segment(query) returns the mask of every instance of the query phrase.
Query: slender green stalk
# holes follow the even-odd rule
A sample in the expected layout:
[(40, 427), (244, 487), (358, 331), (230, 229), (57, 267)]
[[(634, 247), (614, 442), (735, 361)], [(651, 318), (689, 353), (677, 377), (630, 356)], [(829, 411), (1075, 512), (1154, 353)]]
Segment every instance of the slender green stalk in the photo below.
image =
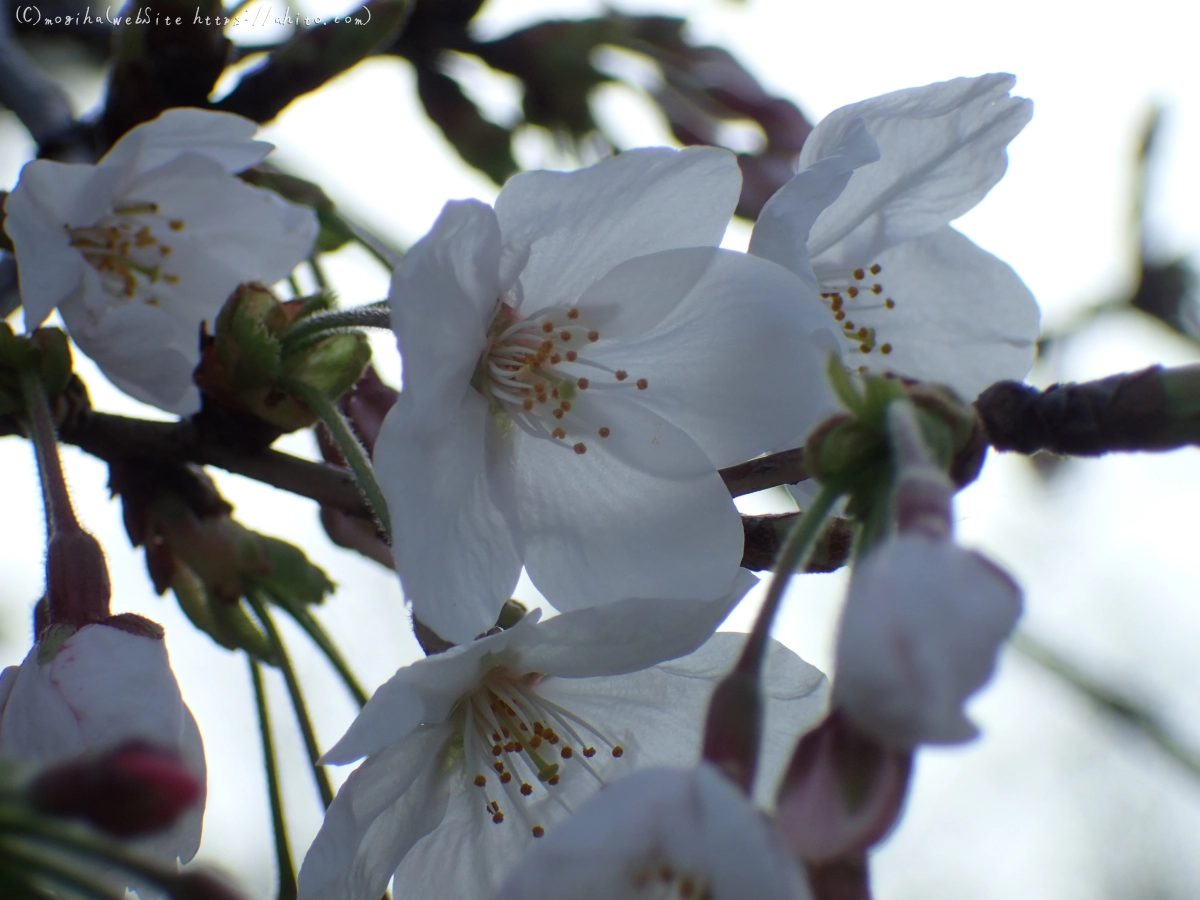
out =
[(7, 839), (0, 848), (0, 854), (9, 859), (18, 860), (36, 871), (46, 879), (64, 887), (80, 892), (86, 897), (98, 900), (124, 900), (126, 893), (125, 887), (116, 887), (92, 876), (88, 873), (71, 867), (60, 858), (48, 853), (41, 853)]
[(761, 667), (767, 640), (787, 586), (792, 576), (802, 565), (832, 508), (843, 492), (837, 484), (829, 483), (823, 485), (810, 507), (796, 521), (779, 552), (767, 593), (752, 631), (748, 637), (737, 666), (738, 671), (757, 674)]
[(73, 822), (60, 821), (21, 810), (0, 809), (0, 833), (8, 832), (18, 837), (42, 840), (62, 847), (70, 851), (128, 871), (168, 889), (179, 873), (130, 852), (126, 845)]
[(279, 883), (278, 900), (296, 900), (298, 894), (292, 858), (287, 838), (281, 791), (265, 692), (260, 665), (253, 657), (247, 655), (254, 687), (264, 759), (264, 765), (267, 777), (274, 832)]
[(81, 528), (72, 509), (57, 447), (57, 435), (41, 379), (36, 373), (28, 369), (21, 369), (20, 381), (42, 486), (48, 535), (70, 531), (77, 531)]
[(365, 449), (359, 441), (349, 423), (335, 402), (324, 396), (322, 392), (299, 380), (286, 380), (280, 386), (293, 393), (306, 403), (318, 416), (326, 427), (355, 476), (362, 494), (385, 533), (390, 537), (392, 532), (386, 501), (374, 473), (373, 467)]
[(318, 335), (323, 337), (326, 333), (351, 328), (373, 328), (388, 329), (392, 328), (390, 309), (386, 300), (357, 307), (314, 314), (301, 319), (286, 332), (283, 337), (285, 347), (292, 347)]
[(319, 764), (320, 753), (311, 720), (295, 672), (280, 635), (270, 615), (267, 605), (257, 591), (252, 590), (245, 595), (261, 623), (271, 645), (280, 670), (283, 675), (309, 757), (315, 781), (323, 803), (327, 810), (333, 801), (334, 793), (325, 768)]
[(1018, 631), (1013, 634), (1010, 640), (1011, 645), (1029, 659), (1069, 684), (1104, 711), (1135, 729), (1163, 752), (1178, 762), (1194, 776), (1200, 776), (1200, 751), (1188, 745), (1175, 736), (1157, 716), (1134, 700), (1101, 683), (1025, 633)]
[(365, 706), (369, 697), (356, 678), (338, 649), (315, 618), (304, 609), (287, 607), (286, 610), (314, 642), (337, 672), (360, 707)]
[(328, 288), (328, 281), (317, 256), (315, 254), (307, 261), (315, 281), (322, 292)]

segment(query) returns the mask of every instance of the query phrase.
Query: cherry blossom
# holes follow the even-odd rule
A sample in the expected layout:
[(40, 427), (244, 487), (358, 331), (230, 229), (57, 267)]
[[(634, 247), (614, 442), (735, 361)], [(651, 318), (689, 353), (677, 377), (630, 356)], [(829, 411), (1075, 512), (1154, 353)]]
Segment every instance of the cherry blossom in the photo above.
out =
[(404, 367), (404, 390), (383, 425), (373, 456), (393, 521), (397, 570), (418, 618), (447, 640), (463, 642), (490, 628), (524, 567), (542, 594), (561, 611), (637, 596), (716, 597), (740, 563), (743, 530), (717, 469), (771, 450), (812, 424), (829, 406), (821, 367), (836, 338), (815, 292), (779, 265), (717, 248), (738, 198), (740, 177), (733, 155), (717, 149), (635, 150), (575, 173), (523, 173), (507, 182), (493, 209), (476, 201), (449, 202), (428, 235), (413, 247), (395, 273), (389, 300)]
[(797, 175), (767, 202), (756, 224), (748, 252), (779, 262), (818, 287), (822, 303), (844, 337), (847, 365), (948, 384), (969, 400), (994, 381), (1023, 378), (1033, 361), (1040, 312), (1031, 293), (1008, 265), (977, 246), (947, 223), (973, 208), (1002, 177), (1007, 166), (1007, 146), (1031, 118), (1032, 102), (1008, 95), (1016, 80), (1008, 74), (991, 74), (898, 91), (842, 107), (820, 121), (803, 146)]
[(248, 185), (233, 175), (260, 162), (273, 147), (251, 138), (258, 126), (250, 120), (226, 113), (179, 107), (129, 131), (94, 165), (35, 160), (27, 164), (5, 205), (5, 229), (14, 244), (27, 331), (38, 327), (57, 307), (74, 341), (119, 388), (139, 400), (182, 415), (199, 409), (199, 394), (190, 377), (199, 359), (198, 341), (202, 322), (212, 323), (227, 297), (239, 283), (256, 280), (271, 283), (284, 277), (311, 252), (319, 228), (313, 210), (289, 203), (272, 192)]
[[(647, 765), (694, 765), (699, 755), (701, 725), (712, 686), (729, 671), (743, 643), (743, 635), (711, 632), (756, 579), (743, 570), (727, 595), (715, 601), (633, 599), (541, 620), (535, 610), (514, 626), (404, 667), (377, 691), (347, 733), (324, 757), (326, 763), (343, 764), (368, 757), (340, 790), (300, 870), (300, 896), (305, 900), (377, 900), (395, 872), (398, 895), (411, 899), (490, 896), (533, 841), (553, 832), (569, 814), (608, 781)], [(767, 724), (760, 783), (764, 797), (772, 797), (792, 742), (824, 713), (824, 676), (782, 646), (774, 643), (767, 661)]]

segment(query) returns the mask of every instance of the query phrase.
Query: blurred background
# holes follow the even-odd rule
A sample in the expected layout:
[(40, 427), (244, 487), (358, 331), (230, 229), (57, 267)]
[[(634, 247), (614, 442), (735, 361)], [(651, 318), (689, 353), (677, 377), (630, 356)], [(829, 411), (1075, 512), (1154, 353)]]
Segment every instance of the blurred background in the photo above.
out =
[[(604, 5), (580, 0), (491, 0), (466, 27), (473, 41), (490, 42), (548, 18), (578, 19), (618, 13), (687, 17), (687, 45), (724, 47), (772, 98), (791, 100), (811, 124), (846, 102), (957, 76), (1007, 70), (1036, 105), (1033, 121), (1011, 145), (1008, 175), (957, 227), (1015, 268), (1040, 300), (1047, 343), (1029, 381), (1084, 380), (1155, 364), (1200, 362), (1194, 283), (1187, 262), (1200, 260), (1200, 85), (1194, 65), (1195, 4), (1151, 0), (1122, 8), (1022, 0), (999, 7), (929, 0), (816, 4), (797, 0), (629, 0)], [(1192, 898), (1200, 895), (1200, 773), (1026, 654), (1009, 648), (993, 682), (971, 707), (983, 738), (959, 748), (921, 751), (906, 817), (873, 857), (875, 893), (880, 900), (951, 898)], [(992, 454), (981, 478), (958, 497), (959, 536), (1003, 563), (1026, 588), (1025, 632), (1082, 675), (1137, 701), (1186, 746), (1200, 748), (1200, 458), (1195, 450), (1077, 461)], [(423, 235), (447, 198), (493, 199), (510, 166), (568, 168), (615, 148), (679, 142), (704, 124), (688, 118), (687, 81), (629, 48), (573, 42), (568, 31), (541, 35), (535, 47), (587, 61), (616, 80), (585, 86), (586, 107), (558, 112), (595, 134), (571, 140), (544, 125), (556, 116), (533, 111), (528, 85), (467, 53), (420, 48), (370, 59), (292, 104), (261, 133), (278, 147), (271, 162), (321, 185), (344, 213), (401, 248)], [(109, 552), (115, 611), (139, 612), (164, 624), (180, 684), (205, 736), (210, 776), (202, 858), (228, 869), (255, 898), (273, 893), (273, 851), (253, 702), (245, 661), (193, 629), (170, 598), (158, 598), (107, 494), (107, 465), (66, 446), (63, 456), (81, 520)], [(312, 502), (214, 469), (213, 476), (245, 525), (298, 543), (340, 586), (318, 614), (369, 689), (419, 655), (393, 573), (329, 543)], [(23, 440), (8, 437), (0, 445), (0, 663), (17, 664), (29, 649), (32, 605), (42, 591), (40, 503), (32, 451)], [(67, 91), (78, 115), (102, 102), (106, 77), (97, 38), (65, 28), (20, 30), (20, 45)], [(775, 635), (826, 672), (845, 578), (837, 574), (796, 578)], [(278, 673), (268, 672), (293, 848), (299, 858), (321, 822), (319, 801)], [(746, 88), (742, 112), (712, 126), (717, 140), (763, 161), (756, 172), (768, 173), (801, 126)], [(324, 747), (338, 739), (356, 707), (306, 640), (281, 617)], [(353, 243), (324, 259), (331, 282), (347, 305), (385, 297), (388, 272)], [(36, 145), (13, 114), (0, 108), (0, 190), (10, 189)], [(262, 58), (252, 48), (288, 38), (288, 25), (241, 25), (226, 30), (246, 58), (216, 86), (219, 97)], [(78, 353), (75, 362), (97, 409), (156, 419), (163, 415), (123, 397)], [(344, 14), (342, 2), (268, 0), (258, 19)], [(398, 387), (401, 367), (390, 335), (375, 338), (376, 368)], [(308, 432), (283, 438), (277, 447), (316, 458), (315, 443)], [(744, 512), (788, 509), (781, 493), (746, 498)], [(675, 59), (693, 81), (719, 65), (700, 55)], [(725, 626), (745, 629), (754, 613), (751, 596)], [(726, 245), (744, 249), (750, 225), (731, 226)], [(448, 141), (447, 134), (476, 153), (470, 167)], [(1160, 110), (1148, 156), (1144, 139)], [(526, 583), (517, 596), (538, 601)]]

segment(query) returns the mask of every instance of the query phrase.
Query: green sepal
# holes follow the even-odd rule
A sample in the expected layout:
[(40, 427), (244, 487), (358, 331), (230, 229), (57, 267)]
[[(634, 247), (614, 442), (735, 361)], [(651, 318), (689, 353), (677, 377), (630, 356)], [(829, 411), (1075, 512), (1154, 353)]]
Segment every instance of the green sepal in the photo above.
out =
[(78, 631), (77, 626), (69, 624), (50, 624), (41, 635), (37, 643), (38, 651), (38, 663), (43, 666), (53, 660), (61, 650), (64, 643)]
[(311, 562), (301, 549), (283, 540), (266, 536), (259, 536), (269, 567), (269, 574), (246, 577), (248, 584), (264, 592), (279, 606), (288, 609), (323, 603), (326, 596), (334, 592), (336, 586), (322, 569)]
[(289, 380), (303, 381), (330, 399), (338, 398), (361, 378), (371, 358), (371, 348), (366, 336), (361, 332), (346, 332), (325, 337), (285, 362), (285, 377)]

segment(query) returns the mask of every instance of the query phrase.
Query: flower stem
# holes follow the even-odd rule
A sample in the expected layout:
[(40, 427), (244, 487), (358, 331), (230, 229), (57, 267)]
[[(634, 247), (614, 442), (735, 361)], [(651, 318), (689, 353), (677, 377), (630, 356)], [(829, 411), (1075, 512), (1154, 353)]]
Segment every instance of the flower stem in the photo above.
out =
[(772, 578), (758, 616), (737, 664), (737, 670), (757, 675), (761, 668), (767, 641), (786, 588), (792, 576), (802, 565), (832, 508), (843, 492), (835, 482), (823, 485), (810, 506), (795, 522), (776, 559)]
[(0, 844), (0, 856), (19, 862), (59, 885), (70, 890), (72, 894), (79, 893), (85, 897), (97, 900), (124, 900), (126, 893), (125, 889), (115, 887), (70, 866), (60, 858), (52, 854), (43, 853), (24, 847), (13, 841), (8, 840)]
[(57, 448), (57, 435), (41, 379), (33, 370), (23, 368), (20, 373), (20, 381), (42, 486), (48, 537), (65, 532), (82, 530), (72, 508)]
[(321, 391), (299, 380), (287, 380), (280, 386), (296, 395), (316, 413), (323, 423), (344, 457), (355, 477), (367, 503), (390, 541), (392, 531), (385, 498), (375, 476), (371, 461), (365, 449), (353, 431), (352, 427), (335, 402), (326, 397)]
[(286, 610), (314, 642), (337, 672), (360, 707), (365, 706), (369, 697), (356, 678), (338, 649), (315, 618), (303, 608), (286, 607)]
[(248, 655), (258, 714), (265, 769), (267, 777), (275, 841), (279, 885), (278, 900), (296, 900), (298, 894), (292, 859), (287, 837), (279, 778), (270, 726), (269, 714), (260, 665), (254, 658)]
[(301, 319), (283, 335), (284, 346), (292, 346), (322, 333), (337, 331), (349, 328), (372, 328), (391, 329), (391, 314), (388, 304), (385, 300), (362, 306), (316, 314)]
[(315, 781), (324, 806), (327, 810), (333, 801), (334, 793), (326, 771), (318, 762), (320, 754), (313, 727), (295, 672), (280, 635), (270, 615), (267, 605), (257, 591), (247, 591), (246, 597), (261, 623), (272, 646), (280, 670), (284, 677), (292, 704), (310, 760)]

